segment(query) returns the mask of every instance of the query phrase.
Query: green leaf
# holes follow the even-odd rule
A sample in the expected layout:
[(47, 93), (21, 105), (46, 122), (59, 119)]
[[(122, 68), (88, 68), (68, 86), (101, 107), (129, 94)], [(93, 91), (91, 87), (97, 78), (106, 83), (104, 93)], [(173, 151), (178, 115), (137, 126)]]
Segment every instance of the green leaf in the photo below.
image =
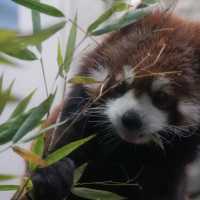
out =
[[(37, 33), (37, 32), (41, 31), (42, 27), (41, 29), (41, 20), (40, 13), (38, 11), (34, 10), (32, 10), (32, 21), (33, 29), (33, 33)], [(37, 48), (40, 53), (42, 51), (42, 47), (41, 44), (39, 44), (38, 43)], [(40, 2), (40, 0), (36, 0), (34, 1)]]
[(38, 59), (36, 55), (31, 51), (28, 49), (27, 48), (17, 51), (13, 52), (11, 48), (10, 53), (9, 50), (5, 52), (7, 55), (23, 60), (29, 60), (27, 61), (36, 60)]
[(31, 149), (33, 153), (34, 153), (41, 156), (43, 155), (44, 147), (44, 138), (42, 135), (36, 139), (33, 144)]
[(96, 84), (100, 82), (91, 77), (79, 75), (77, 75), (75, 76), (67, 82), (70, 82), (68, 83), (79, 84)]
[(60, 43), (58, 40), (57, 54), (57, 63), (59, 67), (59, 73), (63, 78), (63, 69), (64, 63), (61, 47)]
[[(41, 157), (42, 157), (44, 150), (44, 144), (45, 146), (44, 140), (44, 136), (42, 135), (38, 137), (33, 143), (31, 149), (32, 152), (37, 155)], [(29, 162), (29, 167), (31, 171), (34, 171), (36, 169), (37, 165), (33, 164), (35, 163)]]
[(143, 3), (146, 4), (152, 4), (160, 2), (160, 0), (143, 0)]
[(26, 110), (27, 107), (35, 92), (35, 90), (32, 92), (21, 101), (17, 106), (11, 115), (10, 118), (13, 118), (22, 113)]
[(94, 30), (100, 25), (110, 18), (114, 13), (119, 12), (126, 10), (127, 10), (128, 6), (124, 1), (115, 1), (117, 2), (113, 3), (112, 7), (106, 11), (96, 20), (88, 27), (87, 32), (90, 33)]
[(65, 124), (67, 124), (65, 123), (69, 120), (67, 119), (58, 123), (56, 123), (52, 125), (48, 126), (48, 127), (41, 130), (35, 134), (30, 136), (31, 137), (28, 137), (23, 140), (22, 139), (22, 143), (26, 143), (31, 141), (46, 133), (48, 133), (48, 131), (49, 131)]
[(0, 191), (10, 191), (17, 190), (21, 187), (18, 185), (0, 185)]
[(14, 136), (18, 130), (22, 125), (26, 119), (27, 119), (30, 114), (30, 111), (29, 113), (21, 114), (18, 116), (9, 120), (6, 122), (0, 125), (0, 145), (4, 144), (11, 141)]
[(0, 78), (0, 94), (4, 93), (3, 92), (3, 83), (4, 75), (2, 74)]
[(0, 56), (0, 63), (1, 67), (3, 65), (8, 65), (13, 67), (14, 65), (15, 67), (15, 64), (3, 55), (1, 53)]
[(0, 181), (5, 181), (14, 179), (19, 178), (17, 176), (8, 174), (0, 174)]
[(129, 25), (136, 22), (152, 12), (155, 7), (157, 4), (156, 5), (143, 8), (135, 10), (133, 10), (129, 11), (120, 18), (111, 23), (107, 25), (106, 25), (100, 29), (94, 31), (90, 34), (95, 36), (99, 35), (114, 31), (120, 30), (120, 29)]
[(70, 65), (72, 61), (75, 49), (77, 34), (77, 13), (74, 20), (72, 23), (71, 29), (69, 35), (67, 45), (64, 61), (64, 67), (63, 67), (66, 73), (67, 72), (68, 72)]
[(26, 191), (31, 191), (33, 188), (33, 184), (31, 179), (29, 177), (28, 182), (26, 186)]
[(12, 140), (13, 143), (16, 143), (29, 132), (39, 125), (39, 124), (44, 116), (48, 113), (53, 101), (54, 97), (54, 95), (51, 95), (37, 107), (36, 106), (28, 117), (24, 122), (15, 135)]
[(83, 174), (88, 164), (89, 163), (85, 163), (83, 164), (75, 170), (74, 175), (74, 179), (73, 180), (75, 186), (79, 181)]
[(5, 53), (15, 53), (19, 51), (23, 50), (28, 46), (34, 45), (33, 46), (40, 44), (47, 39), (53, 35), (58, 31), (64, 27), (66, 22), (62, 22), (57, 24), (56, 24), (40, 31), (36, 33), (24, 36), (18, 36), (11, 39), (9, 41), (3, 42), (0, 41), (0, 51), (4, 52)]
[(91, 200), (121, 200), (125, 199), (124, 197), (120, 196), (117, 194), (107, 191), (94, 189), (82, 187), (75, 187), (72, 189), (72, 193), (77, 196), (83, 198)]
[(58, 17), (64, 17), (64, 15), (61, 11), (54, 7), (34, 0), (11, 0), (14, 2), (18, 4), (37, 11), (51, 16)]
[[(5, 108), (5, 107), (10, 100), (12, 95), (11, 94), (14, 83), (14, 82), (13, 80), (9, 86), (5, 91), (1, 90), (0, 97), (0, 114), (2, 113)], [(3, 78), (0, 80), (3, 81)]]
[(0, 29), (0, 43), (9, 41), (11, 39), (15, 38), (17, 35), (18, 34), (14, 31), (5, 29)]
[(93, 136), (90, 136), (86, 138), (75, 141), (60, 148), (54, 152), (48, 155), (47, 159), (46, 160), (48, 164), (49, 165), (53, 164), (67, 156), (76, 149), (87, 142), (95, 137), (95, 135), (91, 135)]

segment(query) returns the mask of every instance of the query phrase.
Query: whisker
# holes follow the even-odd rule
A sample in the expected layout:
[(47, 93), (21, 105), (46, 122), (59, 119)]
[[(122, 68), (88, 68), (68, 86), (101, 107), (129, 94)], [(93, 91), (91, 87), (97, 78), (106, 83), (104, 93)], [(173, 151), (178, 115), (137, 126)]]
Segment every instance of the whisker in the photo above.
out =
[(170, 125), (165, 128), (166, 130), (165, 132), (170, 134), (173, 135), (178, 136), (180, 138), (185, 138), (190, 137), (195, 134), (195, 133), (197, 129), (197, 127), (195, 126), (189, 125), (191, 126), (178, 126)]

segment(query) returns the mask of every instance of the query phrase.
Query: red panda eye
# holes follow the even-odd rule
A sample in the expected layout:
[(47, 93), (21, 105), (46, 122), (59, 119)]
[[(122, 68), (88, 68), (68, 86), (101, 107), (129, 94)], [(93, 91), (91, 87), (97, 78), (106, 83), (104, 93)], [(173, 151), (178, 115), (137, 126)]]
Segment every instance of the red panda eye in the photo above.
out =
[(162, 109), (167, 109), (175, 104), (175, 100), (174, 97), (166, 92), (163, 91), (159, 91), (154, 94), (153, 95), (153, 103), (158, 107)]

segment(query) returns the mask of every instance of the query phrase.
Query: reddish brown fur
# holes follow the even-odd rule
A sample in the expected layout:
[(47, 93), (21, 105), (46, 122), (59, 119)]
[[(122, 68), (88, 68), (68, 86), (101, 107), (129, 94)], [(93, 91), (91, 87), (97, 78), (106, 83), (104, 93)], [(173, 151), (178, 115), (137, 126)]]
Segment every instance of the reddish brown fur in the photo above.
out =
[[(200, 69), (198, 65), (199, 61), (199, 55), (200, 41), (199, 37), (200, 33), (200, 24), (184, 20), (173, 15), (165, 14), (158, 12), (150, 16), (149, 16), (142, 20), (125, 28), (118, 32), (112, 34), (85, 59), (81, 68), (82, 72), (89, 71), (92, 67), (96, 68), (99, 64), (109, 68), (111, 76), (117, 76), (117, 74), (122, 73), (122, 67), (125, 65), (130, 65), (137, 68), (138, 75), (144, 76), (153, 73), (178, 72), (173, 74), (166, 74), (171, 80), (175, 80), (175, 93), (180, 96), (184, 97), (190, 94), (194, 94), (193, 89), (199, 90), (200, 84), (195, 84), (195, 88), (191, 88), (194, 86), (194, 80), (190, 78), (197, 72), (197, 80), (199, 77), (199, 73)], [(136, 82), (140, 82), (139, 78)]]

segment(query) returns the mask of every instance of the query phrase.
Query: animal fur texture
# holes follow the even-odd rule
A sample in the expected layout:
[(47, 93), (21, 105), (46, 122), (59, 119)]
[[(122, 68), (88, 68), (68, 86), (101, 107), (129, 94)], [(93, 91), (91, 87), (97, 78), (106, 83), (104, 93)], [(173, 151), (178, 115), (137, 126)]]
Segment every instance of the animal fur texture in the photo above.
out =
[[(200, 109), (200, 23), (190, 22), (168, 13), (156, 12), (151, 15), (112, 34), (106, 39), (94, 50), (84, 58), (80, 67), (79, 75), (92, 77), (99, 82), (92, 84), (75, 85), (66, 101), (61, 120), (69, 119), (68, 124), (58, 130), (52, 151), (70, 142), (95, 133), (98, 136), (74, 152), (67, 158), (50, 167), (38, 170), (33, 176), (36, 199), (49, 200), (60, 200), (64, 198), (71, 200), (79, 200), (84, 198), (78, 197), (69, 192), (72, 181), (73, 169), (88, 161), (88, 165), (80, 181), (84, 183), (95, 182), (111, 182), (129, 183), (129, 185), (83, 185), (87, 187), (114, 192), (130, 200), (186, 200), (187, 177), (186, 168), (196, 157), (200, 140), (199, 133)], [(154, 137), (162, 141), (162, 148), (150, 138)]]

